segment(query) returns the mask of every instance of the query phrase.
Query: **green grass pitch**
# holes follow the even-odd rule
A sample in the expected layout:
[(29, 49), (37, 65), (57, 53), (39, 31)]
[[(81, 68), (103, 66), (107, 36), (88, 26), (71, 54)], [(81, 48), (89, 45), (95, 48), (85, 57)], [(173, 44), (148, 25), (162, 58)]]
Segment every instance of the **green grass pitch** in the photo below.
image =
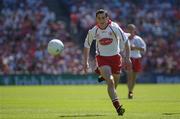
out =
[(106, 89), (106, 85), (80, 85), (50, 86), (0, 86), (0, 119), (83, 119), (117, 119), (121, 118), (126, 119), (180, 119), (180, 84), (140, 84), (136, 85), (135, 90), (135, 96), (133, 100), (127, 100), (127, 88), (125, 84), (120, 84), (117, 90), (124, 107), (126, 111), (123, 117), (119, 117), (116, 113), (108, 96)]

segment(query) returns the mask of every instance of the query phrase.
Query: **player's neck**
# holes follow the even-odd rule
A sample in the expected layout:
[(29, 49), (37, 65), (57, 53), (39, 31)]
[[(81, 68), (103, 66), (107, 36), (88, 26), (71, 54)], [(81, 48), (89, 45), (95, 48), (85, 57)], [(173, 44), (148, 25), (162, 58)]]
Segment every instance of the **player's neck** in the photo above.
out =
[(111, 20), (108, 20), (106, 24), (102, 25), (97, 24), (99, 25), (97, 25), (99, 29), (100, 28), (101, 30), (105, 30), (108, 26), (110, 23), (111, 25)]
[(130, 40), (133, 39), (135, 35), (130, 35), (129, 38)]
[(110, 24), (106, 24), (102, 26), (100, 26), (98, 27), (102, 30), (105, 30), (108, 26)]

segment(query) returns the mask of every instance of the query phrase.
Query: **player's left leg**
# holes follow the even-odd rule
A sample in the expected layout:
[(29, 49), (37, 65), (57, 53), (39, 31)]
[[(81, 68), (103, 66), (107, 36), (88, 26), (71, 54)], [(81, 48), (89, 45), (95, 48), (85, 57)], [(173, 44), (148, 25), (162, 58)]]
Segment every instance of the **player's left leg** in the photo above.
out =
[(107, 84), (107, 88), (109, 96), (111, 99), (112, 100), (119, 98), (117, 96), (117, 94), (115, 89), (114, 78), (113, 80), (114, 76), (113, 78), (111, 71), (111, 67), (106, 65), (105, 66), (101, 66), (100, 69), (101, 74), (105, 79)]
[[(120, 74), (113, 74), (114, 80), (115, 88), (117, 91), (117, 87), (119, 83), (120, 78)], [(124, 115), (122, 114), (126, 111), (124, 110), (126, 109), (122, 108), (122, 104), (118, 110), (117, 108), (118, 115)]]
[(127, 82), (128, 86), (128, 90), (129, 94), (128, 92), (128, 98), (131, 99), (133, 98), (133, 92), (136, 81), (136, 72), (131, 71), (133, 72), (128, 72), (128, 78)]
[(107, 88), (110, 99), (111, 98), (113, 105), (115, 108), (118, 114), (119, 115), (123, 115), (125, 111), (126, 110), (122, 108), (122, 105), (119, 100), (117, 94), (115, 86), (115, 83), (114, 78), (112, 74), (114, 74), (113, 69), (115, 68), (111, 66), (115, 66), (116, 70), (117, 69), (119, 70), (116, 72), (121, 72), (119, 71), (120, 69), (120, 65), (121, 61), (120, 60), (120, 56), (118, 55), (114, 55), (116, 56), (104, 57), (100, 56), (96, 56), (96, 57), (98, 64), (99, 67), (98, 67), (100, 71), (100, 73), (105, 80), (107, 84)]
[(120, 74), (113, 74), (115, 85), (115, 90), (117, 88), (120, 78)]
[[(120, 78), (121, 66), (121, 57), (117, 57), (117, 59), (115, 59), (116, 63), (113, 63), (111, 66), (113, 78), (114, 80), (115, 90), (117, 90), (117, 87), (119, 83)], [(123, 114), (125, 111), (124, 107), (123, 109), (122, 106), (122, 105), (117, 109), (118, 115), (123, 115)], [(114, 100), (113, 103), (114, 107), (116, 104), (116, 102), (115, 101), (117, 100)]]
[(132, 62), (132, 70), (130, 71), (128, 71), (128, 79), (127, 83), (128, 85), (128, 89), (129, 93), (128, 94), (128, 98), (131, 99), (133, 98), (133, 92), (136, 81), (136, 77), (137, 75), (141, 70), (141, 64), (140, 60), (142, 59), (139, 58), (135, 59), (131, 58)]
[(137, 72), (132, 72), (132, 78), (131, 89), (132, 93), (136, 82), (136, 80)]
[(125, 111), (124, 107), (123, 109), (122, 106), (117, 95), (116, 89), (115, 86), (115, 81), (113, 76), (111, 72), (111, 67), (107, 66), (101, 66), (100, 69), (100, 71), (105, 80), (106, 80), (108, 93), (110, 98), (111, 98), (113, 105), (115, 108), (118, 114), (119, 115), (123, 115)]

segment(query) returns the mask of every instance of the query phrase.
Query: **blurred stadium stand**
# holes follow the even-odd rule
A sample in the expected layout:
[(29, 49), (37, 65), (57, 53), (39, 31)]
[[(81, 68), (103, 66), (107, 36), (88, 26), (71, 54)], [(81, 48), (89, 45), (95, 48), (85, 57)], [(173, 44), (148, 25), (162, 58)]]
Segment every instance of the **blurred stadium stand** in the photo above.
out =
[[(107, 9), (112, 20), (116, 21), (126, 31), (126, 25), (129, 23), (134, 23), (139, 30), (138, 34), (144, 39), (147, 44), (147, 52), (143, 58), (143, 62), (144, 72), (171, 74), (179, 74), (180, 70), (180, 6), (180, 0), (97, 0), (99, 1), (87, 0), (0, 0), (0, 8), (1, 12), (0, 17), (0, 73), (3, 74), (62, 74), (66, 73), (75, 74), (82, 74), (82, 46), (88, 30), (90, 28), (95, 24), (95, 11), (100, 8)], [(65, 49), (62, 55), (58, 57), (52, 57), (46, 52), (47, 42), (53, 38), (59, 38), (65, 43)]]
[[(62, 16), (57, 17), (60, 19), (56, 19), (56, 14), (52, 11), (50, 11), (47, 5), (44, 1), (40, 0), (3, 0), (3, 7), (1, 10), (1, 17), (0, 42), (1, 46), (0, 55), (0, 73), (3, 74), (60, 74), (64, 73), (81, 74), (82, 72), (81, 58), (82, 52), (80, 48), (74, 43), (72, 38), (66, 30), (66, 25), (68, 22), (64, 20)], [(48, 54), (46, 49), (48, 41), (53, 38), (57, 38), (62, 40), (65, 45), (65, 49), (63, 53), (60, 57), (53, 57)]]

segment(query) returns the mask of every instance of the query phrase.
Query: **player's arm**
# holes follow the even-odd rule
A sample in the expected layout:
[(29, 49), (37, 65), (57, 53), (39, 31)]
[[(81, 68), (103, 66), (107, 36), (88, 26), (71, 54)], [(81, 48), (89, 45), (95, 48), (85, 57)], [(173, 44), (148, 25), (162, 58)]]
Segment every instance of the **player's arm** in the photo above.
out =
[(133, 45), (131, 45), (131, 50), (134, 50), (145, 51), (145, 49), (141, 47)]
[(129, 71), (133, 70), (132, 69), (132, 63), (130, 57), (130, 52), (131, 50), (129, 41), (128, 39), (125, 43), (125, 50), (124, 48), (125, 52), (124, 60), (125, 64), (125, 68)]
[(89, 29), (89, 31), (85, 40), (84, 45), (84, 50), (83, 55), (84, 63), (83, 61), (84, 66), (84, 70), (86, 74), (89, 67), (89, 57), (90, 47), (92, 43), (93, 39), (91, 31)]
[(118, 34), (120, 42), (120, 48), (121, 52), (125, 52), (122, 54), (124, 54), (124, 58), (127, 59), (131, 58), (130, 57), (130, 44), (127, 36), (123, 30), (118, 26), (118, 30), (117, 34)]
[(125, 50), (124, 48), (125, 52), (125, 59), (130, 59), (130, 50), (131, 50), (129, 41), (128, 39), (125, 43)]
[(88, 63), (89, 58), (89, 54), (90, 48), (88, 48), (84, 47), (84, 55), (83, 53), (84, 57), (84, 70), (86, 74), (87, 72), (87, 71), (89, 67), (89, 61)]
[(146, 50), (146, 45), (142, 38), (139, 37), (136, 42), (137, 42), (137, 45), (131, 45), (131, 50), (138, 50), (142, 52), (145, 52)]
[[(119, 26), (118, 30), (118, 34), (120, 37), (120, 47), (124, 47), (123, 48), (123, 53), (124, 54), (123, 57), (126, 67), (128, 70), (131, 70), (132, 64), (131, 65), (130, 52), (131, 50), (129, 41), (126, 35)], [(122, 48), (119, 48), (121, 49), (122, 49)]]

